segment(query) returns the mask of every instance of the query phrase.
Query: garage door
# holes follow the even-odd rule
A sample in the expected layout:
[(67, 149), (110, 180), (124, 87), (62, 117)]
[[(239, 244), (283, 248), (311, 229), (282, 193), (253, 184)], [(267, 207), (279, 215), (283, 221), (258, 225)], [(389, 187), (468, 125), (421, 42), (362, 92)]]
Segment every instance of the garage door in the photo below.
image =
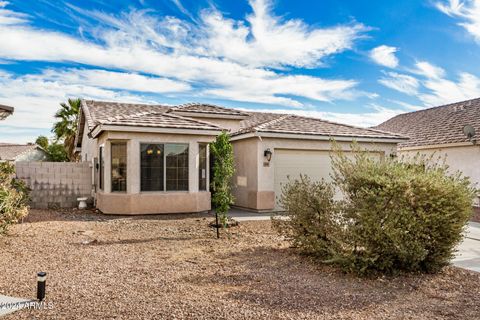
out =
[(294, 180), (299, 178), (300, 174), (307, 175), (314, 181), (320, 181), (323, 177), (326, 181), (330, 180), (330, 173), (332, 172), (330, 155), (328, 151), (291, 150), (280, 150), (276, 149), (274, 153), (275, 160), (274, 169), (275, 174), (274, 178), (275, 204), (276, 210), (280, 210), (282, 209), (279, 203), (279, 198), (281, 194), (282, 186), (288, 182), (288, 179)]
[[(332, 171), (330, 153), (329, 151), (293, 150), (289, 150), (275, 149), (274, 156), (275, 157), (274, 172), (275, 210), (282, 210), (279, 201), (283, 185), (287, 183), (289, 179), (294, 180), (299, 178), (301, 174), (308, 175), (312, 181), (319, 181), (323, 178), (327, 181), (331, 181), (330, 175)], [(369, 153), (373, 158), (380, 159), (381, 153)], [(348, 157), (353, 157), (353, 154), (347, 154)], [(341, 197), (340, 192), (335, 197)]]

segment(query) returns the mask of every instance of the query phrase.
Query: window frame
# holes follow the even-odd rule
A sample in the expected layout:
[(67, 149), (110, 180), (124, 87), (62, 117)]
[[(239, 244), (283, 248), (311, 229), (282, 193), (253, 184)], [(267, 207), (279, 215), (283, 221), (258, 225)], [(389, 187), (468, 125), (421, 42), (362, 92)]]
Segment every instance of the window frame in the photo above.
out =
[[(128, 145), (127, 141), (119, 140), (115, 140), (110, 142), (110, 192), (113, 193), (127, 193), (128, 191)], [(124, 145), (125, 147), (125, 190), (113, 190), (113, 155), (112, 146), (115, 145)]]
[[(198, 152), (199, 160), (199, 162), (198, 167), (199, 165), (198, 172), (198, 191), (201, 192), (207, 192), (209, 188), (209, 143), (203, 142), (199, 142), (198, 145), (199, 154)], [(205, 148), (205, 188), (203, 189), (200, 188), (201, 180), (201, 171), (199, 171), (203, 168), (200, 168), (200, 149), (203, 145)]]
[[(139, 188), (140, 193), (163, 193), (161, 194), (170, 193), (186, 193), (190, 192), (190, 152), (191, 146), (189, 142), (175, 142), (167, 141), (169, 142), (147, 141), (140, 141), (138, 150), (139, 150), (138, 154), (139, 160)], [(163, 146), (164, 153), (163, 158), (163, 190), (156, 190), (150, 191), (142, 190), (142, 176), (141, 149), (144, 144), (164, 145)], [(167, 190), (167, 175), (166, 170), (167, 172), (166, 155), (166, 144), (182, 145), (186, 145), (188, 149), (187, 166), (188, 171), (187, 190)]]
[(104, 185), (105, 187), (105, 176), (104, 178), (105, 170), (104, 166), (105, 156), (105, 146), (100, 144), (99, 148), (98, 163), (98, 184), (99, 190), (103, 191), (105, 190)]

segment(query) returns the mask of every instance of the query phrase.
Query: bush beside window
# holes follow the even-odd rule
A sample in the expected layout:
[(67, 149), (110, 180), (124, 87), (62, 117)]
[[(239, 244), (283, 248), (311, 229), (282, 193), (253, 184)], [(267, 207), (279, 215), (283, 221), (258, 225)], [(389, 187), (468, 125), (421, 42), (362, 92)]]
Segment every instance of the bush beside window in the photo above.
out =
[(5, 233), (10, 225), (16, 223), (28, 214), (28, 190), (23, 182), (12, 178), (15, 171), (14, 166), (6, 162), (0, 163), (0, 234)]
[[(363, 274), (372, 272), (395, 273), (399, 271), (416, 272), (436, 272), (449, 263), (454, 254), (456, 245), (462, 240), (464, 229), (472, 213), (472, 201), (476, 191), (471, 186), (469, 179), (458, 174), (450, 175), (447, 172), (448, 167), (442, 164), (435, 164), (429, 159), (417, 157), (408, 161), (386, 158), (379, 161), (374, 159), (367, 153), (354, 146), (354, 157), (348, 157), (337, 148), (332, 157), (334, 171), (332, 183), (311, 181), (305, 177), (285, 184), (280, 200), (290, 220), (274, 220), (274, 227), (304, 252), (320, 257), (322, 261), (342, 267), (344, 270)], [(335, 191), (343, 193), (343, 200), (334, 200)]]

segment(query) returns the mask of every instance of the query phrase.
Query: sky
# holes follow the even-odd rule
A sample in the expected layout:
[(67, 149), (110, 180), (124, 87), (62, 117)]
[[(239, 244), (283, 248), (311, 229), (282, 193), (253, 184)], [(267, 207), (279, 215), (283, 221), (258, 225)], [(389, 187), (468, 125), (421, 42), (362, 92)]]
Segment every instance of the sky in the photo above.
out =
[(0, 123), (0, 142), (31, 142), (39, 135), (51, 136), (53, 116), (60, 103), (70, 98), (174, 105), (191, 102), (201, 102), (242, 109), (300, 114), (365, 127), (376, 125), (400, 113), (409, 112), (433, 106), (480, 97), (480, 0), (329, 1), (255, 0), (94, 0), (90, 1), (0, 0), (0, 103), (15, 107), (15, 114)]

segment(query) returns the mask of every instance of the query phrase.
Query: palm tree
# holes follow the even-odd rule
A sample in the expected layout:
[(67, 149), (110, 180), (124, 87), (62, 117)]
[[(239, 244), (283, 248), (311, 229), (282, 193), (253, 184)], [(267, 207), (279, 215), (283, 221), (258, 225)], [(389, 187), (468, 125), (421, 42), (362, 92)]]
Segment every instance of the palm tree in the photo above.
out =
[(68, 99), (68, 103), (60, 103), (61, 108), (56, 112), (55, 117), (58, 121), (54, 125), (52, 131), (55, 135), (57, 141), (63, 141), (64, 146), (70, 161), (76, 161), (75, 148), (74, 144), (75, 142), (75, 137), (77, 132), (78, 120), (80, 110), (81, 100), (79, 99)]

